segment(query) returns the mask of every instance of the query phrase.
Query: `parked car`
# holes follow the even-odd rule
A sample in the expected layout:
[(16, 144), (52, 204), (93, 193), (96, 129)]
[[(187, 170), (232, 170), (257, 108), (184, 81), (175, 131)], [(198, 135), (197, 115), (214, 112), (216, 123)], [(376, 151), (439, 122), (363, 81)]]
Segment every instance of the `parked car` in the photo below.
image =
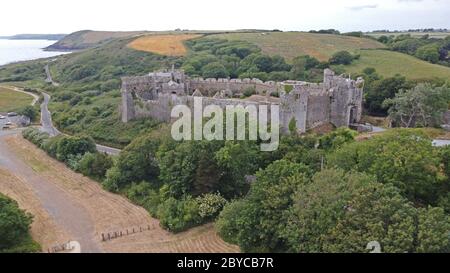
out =
[(8, 122), (7, 121), (5, 125), (10, 126), (8, 125), (12, 125), (12, 123), (13, 122), (9, 121)]
[(8, 115), (8, 117), (13, 117), (18, 115), (18, 114), (14, 112), (10, 112), (6, 115)]
[(2, 115), (0, 115), (0, 119), (5, 119), (6, 117)]

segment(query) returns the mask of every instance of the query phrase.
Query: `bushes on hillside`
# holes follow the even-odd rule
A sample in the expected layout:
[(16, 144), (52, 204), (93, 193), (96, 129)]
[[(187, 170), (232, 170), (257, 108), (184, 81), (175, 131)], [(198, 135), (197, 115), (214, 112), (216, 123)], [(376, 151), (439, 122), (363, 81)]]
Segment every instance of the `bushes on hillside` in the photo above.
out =
[(107, 170), (111, 168), (113, 164), (111, 157), (103, 153), (94, 153), (88, 152), (77, 162), (77, 170), (86, 176), (88, 176), (97, 180), (101, 180), (105, 177)]
[(337, 65), (348, 65), (352, 63), (353, 61), (354, 60), (359, 58), (359, 55), (354, 56), (350, 53), (347, 51), (341, 51), (334, 53), (330, 60), (330, 64)]
[(51, 156), (63, 162), (72, 169), (80, 172), (85, 175), (100, 181), (104, 179), (107, 170), (111, 168), (113, 164), (112, 159), (106, 154), (97, 153), (95, 144), (90, 137), (80, 136), (68, 136), (60, 135), (52, 138), (46, 133), (34, 128), (28, 128), (22, 132), (23, 137), (45, 151)]
[(0, 253), (12, 253), (35, 252), (41, 251), (39, 245), (33, 241), (29, 233), (30, 226), (32, 222), (32, 215), (21, 210), (18, 205), (17, 202), (0, 193)]

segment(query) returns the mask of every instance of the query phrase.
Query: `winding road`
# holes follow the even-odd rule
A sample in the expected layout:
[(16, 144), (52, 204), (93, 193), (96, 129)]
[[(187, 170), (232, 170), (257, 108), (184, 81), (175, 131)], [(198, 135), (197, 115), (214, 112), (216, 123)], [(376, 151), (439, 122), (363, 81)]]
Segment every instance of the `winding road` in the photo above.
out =
[[(46, 132), (51, 136), (56, 136), (60, 134), (62, 134), (53, 124), (51, 114), (48, 108), (48, 104), (51, 98), (49, 94), (42, 92), (44, 99), (41, 105), (41, 119), (42, 131)], [(98, 144), (96, 144), (97, 150), (111, 155), (118, 155), (121, 151), (122, 150), (118, 149)]]

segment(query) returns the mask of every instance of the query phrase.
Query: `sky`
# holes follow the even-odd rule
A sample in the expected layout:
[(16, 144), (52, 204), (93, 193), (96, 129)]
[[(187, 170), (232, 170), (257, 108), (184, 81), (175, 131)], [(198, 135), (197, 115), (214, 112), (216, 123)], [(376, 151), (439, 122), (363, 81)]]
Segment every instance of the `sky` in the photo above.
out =
[(450, 0), (314, 0), (310, 1), (300, 0), (164, 0), (157, 1), (147, 0), (81, 0), (69, 1), (47, 0), (1, 0), (0, 36), (28, 33), (69, 33), (80, 30), (112, 30), (116, 31), (137, 30), (172, 30), (178, 28), (196, 30), (272, 29), (280, 29), (286, 31), (303, 31), (333, 28), (344, 32), (361, 30), (366, 31), (382, 29), (399, 30), (422, 28), (450, 28)]

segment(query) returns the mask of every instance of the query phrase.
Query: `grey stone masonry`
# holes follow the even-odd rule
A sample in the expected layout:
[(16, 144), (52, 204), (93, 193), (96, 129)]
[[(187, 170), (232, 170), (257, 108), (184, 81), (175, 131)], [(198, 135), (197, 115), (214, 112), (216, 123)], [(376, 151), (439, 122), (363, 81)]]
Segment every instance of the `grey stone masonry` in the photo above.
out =
[[(179, 104), (192, 105), (193, 96), (204, 96), (204, 105), (215, 104), (224, 108), (228, 105), (271, 104), (276, 104), (280, 106), (280, 118), (281, 128), (284, 133), (288, 133), (289, 124), (294, 120), (297, 130), (302, 133), (309, 129), (328, 123), (338, 127), (348, 126), (359, 123), (361, 119), (364, 81), (361, 77), (355, 80), (336, 75), (331, 69), (325, 69), (323, 83), (310, 83), (298, 81), (264, 82), (258, 79), (216, 79), (190, 78), (186, 76), (182, 70), (173, 70), (167, 71), (150, 73), (144, 76), (122, 78), (122, 103), (120, 108), (123, 122), (127, 122), (134, 119), (150, 117), (163, 122), (171, 122), (170, 115), (172, 107)], [(245, 99), (235, 99), (248, 89), (255, 93), (259, 100)], [(266, 100), (260, 100), (261, 97), (266, 97)], [(274, 98), (275, 93), (280, 98)]]

